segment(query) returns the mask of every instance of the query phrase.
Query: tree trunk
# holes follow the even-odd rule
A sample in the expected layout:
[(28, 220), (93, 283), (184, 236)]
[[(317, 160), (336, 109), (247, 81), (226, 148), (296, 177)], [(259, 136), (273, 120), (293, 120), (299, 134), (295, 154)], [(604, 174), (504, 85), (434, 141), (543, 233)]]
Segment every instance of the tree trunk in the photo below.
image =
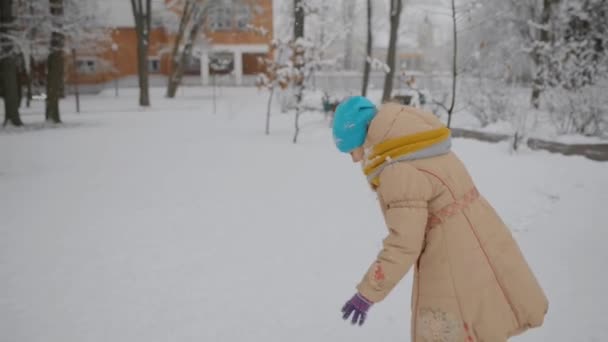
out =
[[(543, 90), (545, 84), (545, 80), (543, 76), (544, 68), (549, 67), (543, 64), (547, 63), (543, 58), (541, 51), (540, 53), (541, 46), (549, 44), (551, 39), (550, 33), (548, 29), (540, 29), (539, 39), (532, 53), (535, 67), (534, 78), (531, 99), (532, 106), (537, 109), (540, 107), (540, 96)], [(543, 5), (541, 16), (541, 25), (544, 27), (549, 24), (551, 17), (552, 3), (557, 0), (543, 0)]]
[(217, 112), (217, 97), (216, 80), (216, 76), (214, 73), (212, 76), (212, 81), (213, 99), (213, 114), (215, 115)]
[(371, 63), (373, 43), (372, 22), (372, 0), (367, 0), (367, 32), (366, 53), (366, 57), (364, 65), (363, 78), (362, 92), (362, 96), (366, 96), (367, 94), (368, 87), (371, 69)]
[(294, 40), (304, 37), (305, 25), (305, 14), (303, 4), (303, 0), (294, 0)]
[[(295, 20), (294, 25), (294, 41), (304, 37), (305, 19), (304, 5), (303, 0), (294, 0), (294, 16)], [(304, 84), (304, 77), (305, 76), (301, 75), (300, 79), (295, 82), (296, 92), (296, 105), (295, 126), (295, 130), (293, 140), (293, 144), (297, 143), (297, 139), (299, 134), (300, 129), (299, 124), (299, 120), (301, 112), (301, 104), (303, 96)], [(300, 72), (303, 67), (299, 62), (296, 67)]]
[(34, 60), (32, 56), (30, 56), (29, 68), (26, 68), (30, 70), (28, 71), (26, 70), (27, 76), (27, 80), (26, 107), (30, 109), (32, 99), (33, 97), (33, 90), (32, 88), (34, 75), (33, 71), (34, 65)]
[(63, 18), (63, 0), (50, 0), (50, 11), (55, 23), (55, 30), (51, 35), (50, 53), (47, 60), (47, 88), (46, 111), (46, 120), (55, 123), (61, 123), (59, 104), (59, 100), (63, 92), (64, 80), (64, 69), (63, 50), (65, 37), (60, 31)]
[(140, 106), (145, 107), (150, 106), (149, 88), (148, 59), (149, 40), (151, 25), (150, 26), (151, 18), (151, 0), (145, 0), (145, 7), (144, 5), (143, 0), (131, 0), (132, 7), (136, 29), (137, 41), (138, 78), (140, 91), (139, 102)]
[(180, 20), (178, 31), (176, 36), (172, 50), (171, 57), (171, 63), (172, 68), (168, 79), (168, 83), (166, 97), (169, 98), (174, 98), (176, 94), (179, 83), (177, 80), (177, 76), (179, 65), (178, 58), (179, 48), (182, 42), (186, 28), (191, 19), (192, 12), (193, 12), (192, 8), (194, 4), (192, 0), (187, 0), (184, 6)]
[(387, 64), (390, 70), (386, 75), (383, 93), (382, 101), (385, 102), (391, 98), (395, 74), (395, 66), (397, 47), (398, 32), (400, 21), (400, 17), (402, 10), (402, 0), (391, 0), (390, 11), (390, 35), (387, 59)]
[(20, 118), (19, 111), (19, 103), (17, 87), (18, 88), (16, 55), (13, 50), (14, 46), (11, 40), (6, 38), (9, 33), (9, 26), (14, 20), (12, 11), (13, 7), (12, 0), (2, 0), (0, 3), (0, 42), (2, 47), (1, 54), (5, 56), (0, 61), (0, 68), (2, 76), (2, 83), (5, 114), (4, 125), (11, 124), (15, 126), (22, 126), (23, 124)]
[(275, 89), (273, 86), (270, 90), (269, 98), (267, 104), (267, 112), (266, 121), (265, 134), (268, 135), (270, 134), (270, 124), (271, 110), (271, 106)]
[(456, 13), (455, 0), (451, 0), (452, 10), (453, 34), (453, 42), (452, 79), (452, 91), (451, 104), (448, 110), (448, 118), (447, 127), (450, 128), (452, 117), (453, 112), (455, 107), (456, 96), (458, 71), (457, 68), (457, 42), (458, 44), (457, 35), (457, 24)]
[(76, 106), (76, 112), (80, 114), (80, 104), (79, 83), (78, 75), (77, 62), (77, 58), (76, 51), (73, 47), (72, 52), (73, 68), (72, 73), (73, 71), (74, 92), (75, 94)]
[[(177, 92), (178, 88), (181, 83), (183, 76), (184, 68), (189, 58), (191, 58), (194, 45), (198, 36), (203, 23), (202, 13), (197, 13), (194, 17), (195, 22), (193, 24), (191, 28), (188, 36), (187, 41), (181, 53), (179, 60), (174, 64), (174, 68), (172, 71), (171, 82), (168, 88), (168, 92), (167, 97), (174, 98)], [(194, 10), (200, 10), (199, 8)]]
[(293, 139), (293, 143), (296, 145), (300, 130), (299, 119), (302, 111), (301, 100), (302, 102), (303, 92), (303, 88), (301, 85), (296, 96), (297, 100), (296, 112), (295, 117), (295, 130)]
[(22, 105), (23, 95), (23, 82), (22, 78), (24, 74), (24, 70), (25, 66), (22, 62), (23, 60), (23, 54), (19, 54), (19, 55), (20, 56), (16, 57), (17, 67), (17, 88), (18, 106), (20, 109)]
[(344, 70), (353, 70), (353, 42), (354, 14), (355, 4), (352, 3), (352, 1), (343, 1), (343, 7), (344, 25), (346, 26), (346, 30), (344, 58)]
[[(27, 97), (26, 104), (27, 108), (30, 108), (31, 102), (33, 98), (33, 90), (32, 88), (34, 80), (34, 70), (35, 60), (33, 55), (34, 47), (34, 39), (38, 30), (34, 29), (30, 32), (30, 36), (27, 38), (30, 40), (29, 47), (30, 47), (29, 52), (29, 67), (26, 67), (27, 75)], [(34, 5), (32, 0), (28, 1), (28, 10), (31, 17), (34, 17), (35, 12), (34, 9)]]

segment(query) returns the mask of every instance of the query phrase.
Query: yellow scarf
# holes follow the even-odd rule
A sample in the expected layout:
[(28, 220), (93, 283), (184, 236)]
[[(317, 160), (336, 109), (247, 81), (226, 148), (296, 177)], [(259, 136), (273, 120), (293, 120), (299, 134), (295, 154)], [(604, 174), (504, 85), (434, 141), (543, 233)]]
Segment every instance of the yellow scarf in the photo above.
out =
[[(415, 153), (450, 139), (450, 129), (444, 127), (433, 130), (422, 132), (385, 141), (374, 146), (370, 155), (366, 158), (366, 162), (364, 168), (364, 173), (367, 177), (374, 173), (379, 169), (383, 167), (387, 162)], [(377, 174), (370, 182), (376, 188), (379, 184), (379, 178)]]

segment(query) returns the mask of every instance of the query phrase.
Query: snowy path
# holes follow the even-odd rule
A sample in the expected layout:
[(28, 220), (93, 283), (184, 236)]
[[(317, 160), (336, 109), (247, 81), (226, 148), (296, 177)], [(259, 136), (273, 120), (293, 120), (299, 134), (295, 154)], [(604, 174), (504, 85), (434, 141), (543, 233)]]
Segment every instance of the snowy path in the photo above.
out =
[[(383, 304), (373, 308), (365, 328), (354, 328), (341, 321), (339, 309), (376, 255), (385, 230), (373, 195), (367, 188), (358, 168), (332, 148), (330, 133), (318, 117), (306, 117), (301, 145), (291, 145), (292, 121), (277, 113), (270, 138), (262, 135), (266, 94), (243, 89), (224, 89), (217, 116), (210, 113), (211, 101), (198, 95), (206, 90), (187, 88), (178, 103), (157, 98), (151, 111), (137, 110), (134, 98), (86, 97), (83, 101), (84, 115), (66, 115), (66, 121), (78, 123), (78, 127), (13, 134), (0, 133), (0, 342), (74, 342), (197, 341), (242, 342), (409, 341), (409, 276)], [(580, 158), (529, 152), (509, 156), (505, 147), (457, 139), (454, 149), (466, 162), (478, 185), (514, 230), (516, 236), (551, 300), (546, 326), (513, 341), (608, 341), (607, 248), (608, 165)]]

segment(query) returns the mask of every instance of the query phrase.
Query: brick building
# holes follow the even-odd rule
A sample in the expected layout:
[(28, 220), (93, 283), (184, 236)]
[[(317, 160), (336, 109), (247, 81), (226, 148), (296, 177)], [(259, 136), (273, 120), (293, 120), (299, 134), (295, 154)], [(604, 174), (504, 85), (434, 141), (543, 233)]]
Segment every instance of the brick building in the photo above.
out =
[[(253, 78), (261, 71), (257, 58), (268, 53), (273, 31), (273, 13), (272, 0), (208, 0), (205, 22), (198, 44), (195, 46), (193, 56), (185, 68), (186, 81), (209, 84), (212, 75), (220, 74), (224, 82), (236, 85), (244, 85), (253, 84)], [(95, 88), (101, 88), (117, 79), (124, 83), (135, 84), (137, 75), (137, 42), (130, 0), (106, 0), (101, 7), (107, 11), (111, 38), (102, 52), (77, 51), (75, 63), (72, 57), (67, 58), (66, 74), (68, 83), (77, 83)], [(170, 53), (175, 37), (157, 18), (153, 18), (154, 26), (150, 37), (148, 67), (152, 85), (164, 85), (171, 70)], [(153, 0), (153, 4), (155, 16), (166, 8), (165, 3), (175, 2), (172, 0)], [(265, 29), (269, 34), (265, 36), (252, 32), (248, 29), (249, 25)]]

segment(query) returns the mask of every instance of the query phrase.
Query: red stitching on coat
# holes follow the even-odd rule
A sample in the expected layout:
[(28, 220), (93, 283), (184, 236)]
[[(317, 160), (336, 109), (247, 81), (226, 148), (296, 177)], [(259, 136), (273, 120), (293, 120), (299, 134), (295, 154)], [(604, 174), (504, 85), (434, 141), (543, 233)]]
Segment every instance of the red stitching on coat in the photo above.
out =
[(520, 325), (519, 321), (515, 312), (514, 307), (511, 301), (507, 295), (505, 289), (501, 283), (498, 279), (494, 265), (492, 264), (484, 247), (482, 246), (481, 241), (468, 216), (463, 212), (463, 215), (466, 219), (472, 232), (476, 238), (481, 249), (488, 263), (491, 268), (497, 284), (501, 290), (505, 299), (510, 307), (513, 314), (519, 326)]
[(381, 264), (379, 263), (377, 263), (374, 273), (374, 279), (377, 281), (381, 281), (385, 280), (385, 275)]
[[(420, 171), (428, 174), (435, 178), (444, 185), (444, 186), (450, 193), (453, 199), (456, 200), (456, 195), (455, 197), (453, 190), (443, 181), (444, 180), (432, 172), (424, 169), (416, 168)], [(456, 298), (461, 318), (462, 319), (464, 319), (464, 316), (460, 299), (457, 295)], [(451, 271), (451, 266), (450, 269), (450, 275), (452, 282), (452, 286), (455, 293), (456, 291), (456, 287), (455, 287), (453, 275)], [(420, 289), (418, 286), (418, 295), (417, 297), (419, 298)], [(416, 312), (416, 318), (418, 313), (419, 312)], [(428, 220), (427, 223), (428, 225)]]
[(464, 329), (467, 336), (466, 341), (469, 342), (474, 342), (474, 338), (472, 337), (471, 332), (467, 323), (465, 321), (464, 325)]
[[(519, 326), (520, 324), (515, 313), (514, 307), (511, 301), (506, 294), (503, 286), (499, 280), (496, 274), (496, 270), (491, 262), (485, 249), (481, 243), (481, 241), (473, 225), (467, 215), (463, 211), (462, 213), (467, 221), (470, 229), (477, 241), (480, 248), (484, 254), (486, 260), (492, 271), (494, 277), (497, 283), (515, 318)], [(448, 190), (451, 194), (454, 200), (456, 199), (454, 193), (450, 187), (446, 183), (443, 179), (432, 172), (427, 170), (421, 169), (417, 169), (420, 171), (429, 174), (435, 178), (443, 184)], [(462, 317), (462, 310), (460, 307), (461, 315)]]
[(449, 218), (457, 214), (466, 208), (472, 203), (476, 200), (479, 199), (480, 195), (477, 189), (474, 187), (462, 196), (460, 200), (454, 202), (433, 213), (429, 213), (429, 217), (427, 223), (427, 229), (430, 229), (444, 222)]

